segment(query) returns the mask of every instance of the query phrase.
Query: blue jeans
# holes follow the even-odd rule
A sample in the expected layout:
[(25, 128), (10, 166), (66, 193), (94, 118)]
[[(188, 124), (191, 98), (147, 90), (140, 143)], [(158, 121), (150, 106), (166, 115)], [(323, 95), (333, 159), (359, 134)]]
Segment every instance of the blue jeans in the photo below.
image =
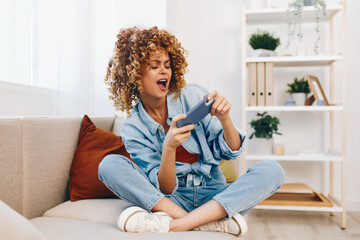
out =
[(99, 179), (113, 192), (120, 198), (145, 209), (150, 212), (153, 207), (164, 197), (168, 198), (188, 212), (189, 212), (213, 199), (220, 203), (224, 208), (230, 217), (237, 213), (244, 215), (263, 200), (275, 193), (278, 188), (280, 188), (284, 180), (284, 172), (280, 164), (272, 160), (267, 160), (256, 163), (250, 167), (246, 173), (230, 184), (216, 180), (214, 180), (219, 178), (205, 178), (199, 186), (185, 187), (186, 180), (180, 177), (178, 189), (172, 194), (165, 194), (151, 184), (143, 171), (129, 159), (123, 156), (113, 154), (105, 157), (99, 166)]

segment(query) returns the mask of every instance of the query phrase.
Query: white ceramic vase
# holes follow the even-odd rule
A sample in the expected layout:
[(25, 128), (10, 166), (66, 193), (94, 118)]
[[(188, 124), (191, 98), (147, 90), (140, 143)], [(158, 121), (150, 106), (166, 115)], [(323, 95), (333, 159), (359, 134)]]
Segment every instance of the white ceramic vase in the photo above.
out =
[(306, 94), (304, 93), (292, 93), (292, 95), (291, 93), (292, 97), (294, 100), (297, 106), (304, 106), (305, 104), (306, 98)]
[(259, 9), (266, 8), (267, 6), (267, 0), (251, 0), (253, 1), (249, 1), (249, 8), (252, 9)]
[(273, 139), (261, 138), (255, 138), (254, 141), (253, 147), (253, 151), (255, 154), (268, 155), (273, 153)]
[(264, 49), (255, 49), (257, 50), (252, 50), (251, 55), (253, 57), (273, 57), (277, 56), (277, 52), (272, 50)]

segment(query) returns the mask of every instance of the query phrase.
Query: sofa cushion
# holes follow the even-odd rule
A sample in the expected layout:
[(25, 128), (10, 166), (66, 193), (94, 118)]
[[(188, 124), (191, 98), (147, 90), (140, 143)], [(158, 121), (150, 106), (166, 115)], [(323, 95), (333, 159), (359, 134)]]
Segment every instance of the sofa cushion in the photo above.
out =
[(80, 220), (84, 220), (105, 223), (116, 224), (117, 220), (120, 215), (122, 211), (131, 206), (132, 205), (124, 200), (116, 199), (88, 199), (84, 200), (80, 200), (75, 202), (69, 201), (63, 203), (45, 212), (43, 216), (51, 217), (68, 218)]
[(220, 168), (225, 178), (227, 183), (230, 183), (234, 181), (238, 178), (232, 165), (229, 160), (222, 160), (219, 165)]
[(120, 154), (130, 158), (130, 156), (127, 152), (121, 139), (121, 137), (117, 136), (111, 132), (98, 128), (94, 124), (86, 114), (83, 118), (80, 131), (77, 148), (75, 153), (71, 168), (71, 172), (69, 186), (70, 200), (75, 201), (83, 199), (96, 198), (102, 198), (112, 196), (116, 196), (98, 179), (98, 168), (99, 164), (106, 155), (111, 154)]
[(73, 240), (84, 239), (88, 240), (97, 239), (114, 239), (118, 240), (122, 239), (127, 240), (170, 240), (197, 240), (201, 239), (222, 240), (234, 240), (239, 239), (232, 235), (223, 233), (211, 232), (190, 231), (184, 232), (156, 233), (128, 233), (120, 231), (115, 224), (100, 223), (70, 219), (50, 217), (41, 217), (30, 220), (48, 239), (57, 240)]
[(2, 201), (0, 199), (0, 217), (1, 215), (0, 224), (0, 235), (1, 239), (14, 240), (20, 240), (24, 239), (31, 240), (40, 240), (45, 239), (44, 235), (28, 220), (24, 217), (11, 208)]

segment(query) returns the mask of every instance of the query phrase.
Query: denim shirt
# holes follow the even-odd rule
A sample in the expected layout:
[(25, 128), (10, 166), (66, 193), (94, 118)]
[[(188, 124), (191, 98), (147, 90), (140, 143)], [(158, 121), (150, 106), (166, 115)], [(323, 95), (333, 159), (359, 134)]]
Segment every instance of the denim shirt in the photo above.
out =
[[(235, 159), (244, 149), (246, 145), (246, 134), (237, 128), (242, 143), (240, 148), (236, 151), (231, 150), (224, 139), (222, 127), (217, 117), (209, 115), (196, 124), (190, 136), (182, 145), (189, 153), (200, 155), (198, 161), (192, 164), (186, 163), (176, 162), (176, 172), (177, 176), (176, 185), (174, 191), (175, 192), (179, 184), (179, 179), (188, 181), (184, 186), (195, 186), (200, 185), (203, 181), (203, 177), (210, 178), (214, 176), (221, 179), (213, 179), (225, 184), (225, 180), (218, 166), (222, 159), (226, 160)], [(120, 134), (125, 146), (131, 157), (147, 175), (152, 185), (159, 189), (158, 175), (162, 154), (162, 148), (165, 137), (165, 132), (163, 126), (151, 118), (145, 110), (141, 100), (135, 106), (131, 113), (130, 117), (125, 120), (121, 129)], [(178, 99), (174, 101), (174, 94), (168, 95), (167, 98), (168, 116), (167, 123), (170, 127), (172, 120), (177, 115), (185, 113), (189, 110), (201, 100), (205, 94), (209, 94), (208, 90), (196, 84), (188, 84), (182, 89)]]

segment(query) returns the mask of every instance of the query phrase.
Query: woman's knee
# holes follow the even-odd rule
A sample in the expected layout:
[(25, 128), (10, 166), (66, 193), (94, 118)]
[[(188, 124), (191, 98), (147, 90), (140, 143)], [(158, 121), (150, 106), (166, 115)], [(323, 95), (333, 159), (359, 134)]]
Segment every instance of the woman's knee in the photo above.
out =
[(268, 160), (269, 162), (270, 167), (269, 168), (271, 169), (272, 175), (276, 180), (277, 178), (278, 183), (278, 187), (279, 187), (283, 184), (285, 177), (285, 173), (281, 165), (276, 161), (272, 160)]
[(106, 156), (105, 156), (103, 160), (100, 163), (98, 167), (98, 173), (100, 180), (103, 180), (104, 176), (108, 176), (112, 174), (115, 170), (117, 172), (116, 168), (117, 170), (120, 166), (120, 168), (123, 168), (123, 165), (126, 165), (131, 164), (129, 159), (124, 156), (116, 154), (111, 154)]
[(262, 175), (265, 177), (265, 181), (270, 182), (274, 182), (274, 183), (276, 186), (276, 188), (279, 188), (283, 183), (285, 177), (285, 173), (283, 169), (279, 163), (277, 161), (273, 160), (265, 160), (259, 163), (260, 165), (261, 163)]

